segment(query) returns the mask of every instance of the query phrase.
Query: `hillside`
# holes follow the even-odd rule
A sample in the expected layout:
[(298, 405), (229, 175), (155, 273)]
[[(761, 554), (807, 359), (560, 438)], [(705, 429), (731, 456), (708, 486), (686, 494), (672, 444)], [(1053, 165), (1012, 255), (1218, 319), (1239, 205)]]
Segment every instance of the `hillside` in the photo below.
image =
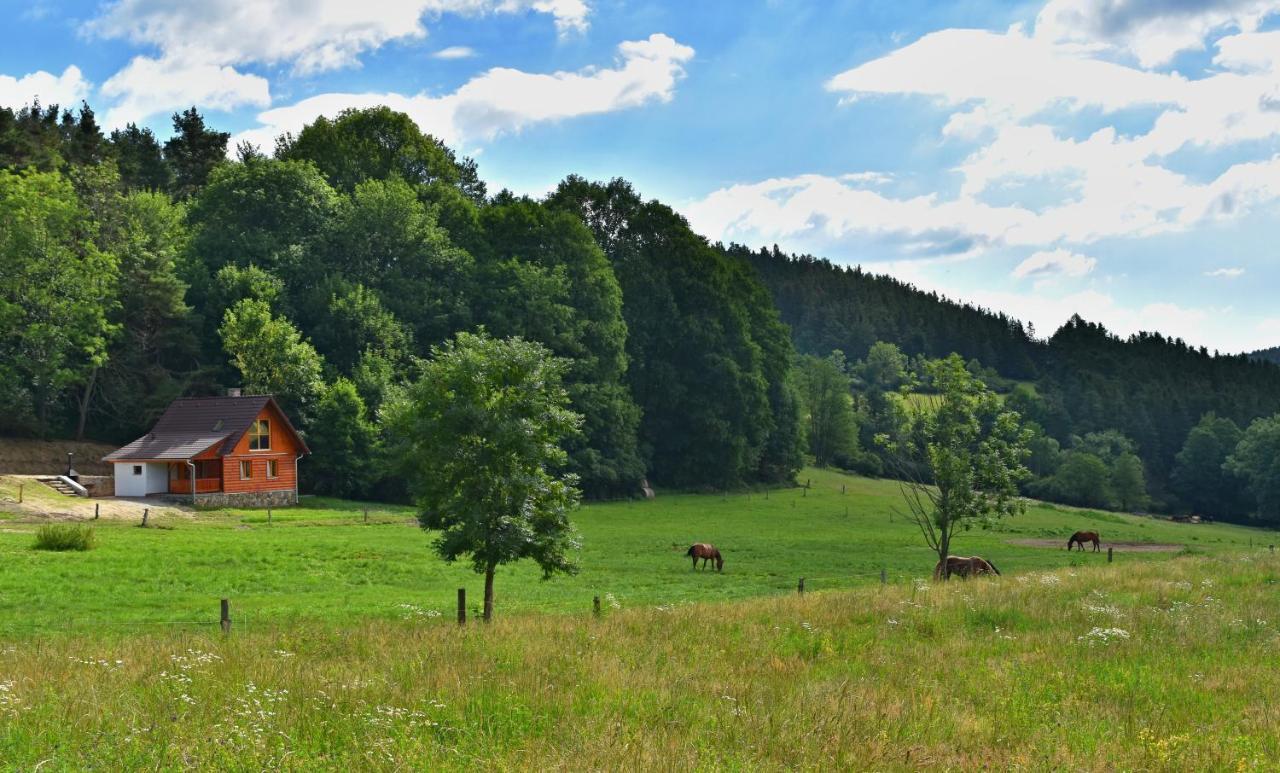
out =
[[(9, 570), (0, 574), (0, 635), (77, 632), (87, 625), (119, 634), (164, 621), (211, 620), (220, 597), (231, 596), (235, 616), (272, 626), (303, 619), (321, 623), (355, 623), (427, 613), (453, 614), (456, 587), (470, 588), (472, 605), (479, 601), (480, 580), (467, 563), (447, 565), (434, 554), (431, 535), (420, 532), (409, 508), (308, 497), (303, 507), (265, 511), (151, 512), (151, 529), (138, 529), (139, 515), (114, 514), (95, 523), (99, 547), (85, 554), (55, 554), (31, 550), (34, 531), (47, 520), (11, 505), (15, 488), (0, 478), (0, 562)], [(498, 616), (531, 612), (577, 612), (590, 608), (592, 596), (611, 597), (625, 607), (742, 599), (793, 592), (801, 576), (812, 591), (879, 584), (881, 569), (892, 583), (928, 577), (935, 562), (913, 526), (894, 513), (902, 505), (897, 483), (806, 469), (801, 475), (812, 487), (723, 495), (660, 494), (656, 500), (588, 504), (573, 517), (582, 538), (579, 574), (544, 582), (531, 562), (501, 568), (496, 583)], [(1227, 554), (1277, 540), (1275, 532), (1218, 524), (1197, 525), (1033, 503), (1026, 513), (989, 530), (961, 533), (954, 546), (956, 553), (987, 556), (1006, 574), (1106, 563), (1105, 547), (1115, 545), (1117, 563), (1166, 561), (1182, 552)], [(725, 552), (724, 573), (692, 572), (683, 551), (695, 541), (711, 541)], [(1103, 553), (1069, 553), (1062, 548), (1075, 530), (1099, 530), (1105, 543)], [(84, 589), (112, 587), (111, 604)], [(70, 506), (54, 506), (59, 519), (76, 518)], [(77, 517), (91, 517), (93, 508), (85, 502)]]
[(1256, 359), (1267, 361), (1280, 364), (1280, 347), (1273, 347), (1273, 348), (1261, 350), (1253, 352), (1250, 356)]
[(720, 604), (631, 604), (594, 619), (588, 614), (511, 617), (461, 631), (446, 617), (348, 627), (310, 624), (237, 627), (225, 638), (207, 629), (158, 629), (122, 636), (7, 642), (0, 649), (0, 758), (19, 769), (449, 769), (733, 769), (1266, 770), (1280, 757), (1280, 731), (1273, 707), (1280, 680), (1273, 663), (1280, 599), (1273, 591), (1280, 565), (1270, 553), (1043, 571), (938, 586), (914, 583)]
[(852, 361), (865, 357), (872, 342), (893, 342), (909, 356), (941, 357), (954, 352), (994, 369), (1004, 378), (1034, 382), (1040, 397), (1017, 407), (1066, 449), (1074, 437), (1116, 429), (1135, 442), (1157, 504), (1171, 507), (1170, 476), (1189, 431), (1209, 412), (1245, 428), (1256, 418), (1280, 413), (1280, 366), (1243, 355), (1221, 355), (1154, 332), (1119, 338), (1097, 324), (1075, 316), (1056, 331), (1035, 331), (1010, 317), (927, 293), (891, 277), (874, 275), (809, 256), (789, 256), (775, 249), (754, 251), (735, 245), (725, 251), (752, 265), (769, 291), (800, 352), (823, 356), (838, 348)]
[(101, 462), (102, 457), (115, 450), (117, 446), (92, 442), (63, 440), (42, 440), (0, 437), (0, 474), (51, 475), (65, 472), (68, 453), (74, 453), (73, 464), (78, 472), (90, 475), (109, 475), (112, 471), (111, 465)]

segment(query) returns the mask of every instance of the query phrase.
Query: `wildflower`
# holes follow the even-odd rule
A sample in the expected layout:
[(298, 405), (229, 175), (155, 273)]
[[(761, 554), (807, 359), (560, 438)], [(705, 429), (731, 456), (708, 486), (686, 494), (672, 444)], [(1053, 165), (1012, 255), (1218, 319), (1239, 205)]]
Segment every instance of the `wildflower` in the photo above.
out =
[(1108, 628), (1094, 627), (1085, 635), (1078, 637), (1078, 641), (1082, 641), (1091, 645), (1095, 644), (1108, 645), (1114, 641), (1121, 640), (1126, 640), (1130, 638), (1129, 632), (1119, 628)]

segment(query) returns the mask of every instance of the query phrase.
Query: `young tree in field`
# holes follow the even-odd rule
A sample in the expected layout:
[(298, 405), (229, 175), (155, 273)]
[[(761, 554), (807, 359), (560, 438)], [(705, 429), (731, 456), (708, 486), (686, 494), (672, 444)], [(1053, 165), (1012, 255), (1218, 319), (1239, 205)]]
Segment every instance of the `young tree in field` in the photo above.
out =
[(562, 443), (578, 433), (583, 418), (568, 409), (569, 396), (561, 382), (567, 365), (538, 343), (517, 338), (495, 339), (483, 332), (464, 333), (434, 349), (432, 360), (424, 366), (421, 379), (407, 389), (405, 398), (387, 411), (403, 468), (419, 509), (419, 522), (424, 529), (440, 530), (435, 549), (448, 562), (469, 555), (475, 571), (485, 576), (484, 619), (492, 618), (496, 567), (526, 558), (534, 559), (546, 576), (577, 571), (568, 553), (579, 544), (568, 517), (579, 501), (576, 476), (557, 472), (569, 462)]
[(1270, 522), (1280, 522), (1280, 413), (1273, 417), (1256, 419), (1248, 427), (1235, 450), (1223, 466), (1229, 472), (1247, 481), (1250, 490), (1256, 498), (1258, 519)]
[(913, 413), (910, 440), (895, 442), (882, 435), (881, 441), (889, 446), (897, 466), (909, 519), (916, 524), (929, 547), (943, 560), (947, 559), (956, 531), (989, 525), (995, 520), (1021, 512), (1024, 506), (1018, 496), (1018, 483), (1030, 473), (1023, 465), (1030, 433), (1021, 426), (1018, 414), (1003, 408), (998, 398), (984, 383), (969, 373), (958, 354), (927, 365), (932, 382), (938, 393), (930, 408)]

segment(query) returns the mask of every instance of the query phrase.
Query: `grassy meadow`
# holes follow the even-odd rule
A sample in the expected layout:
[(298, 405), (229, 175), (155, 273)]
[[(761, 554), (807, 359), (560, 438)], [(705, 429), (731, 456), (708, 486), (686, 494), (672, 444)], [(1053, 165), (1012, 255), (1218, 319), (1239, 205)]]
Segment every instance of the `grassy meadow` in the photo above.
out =
[(441, 620), (371, 621), (356, 627), (329, 622), (234, 632), (230, 637), (172, 629), (117, 638), (85, 635), (15, 639), (0, 644), (0, 759), (10, 769), (420, 770), (425, 769), (786, 769), (1231, 770), (1274, 770), (1280, 759), (1280, 593), (1280, 559), (1264, 551), (1030, 572), (944, 584), (914, 582), (722, 603), (626, 604), (595, 619), (588, 615), (511, 615), (463, 629)]
[[(273, 511), (270, 524), (264, 510), (152, 514), (149, 528), (139, 528), (137, 519), (94, 521), (96, 548), (85, 552), (51, 552), (32, 549), (41, 518), (4, 512), (13, 479), (0, 482), (0, 638), (45, 633), (131, 634), (167, 623), (214, 623), (219, 598), (229, 597), (237, 625), (276, 626), (305, 621), (342, 623), (454, 615), (457, 588), (466, 586), (475, 605), (480, 601), (481, 581), (467, 564), (447, 565), (434, 556), (431, 536), (419, 530), (409, 509), (370, 504), (367, 526), (361, 504), (308, 497), (300, 507)], [(928, 576), (935, 562), (911, 525), (892, 513), (900, 499), (896, 484), (808, 469), (801, 476), (811, 487), (724, 495), (661, 495), (656, 500), (590, 504), (574, 518), (582, 537), (579, 575), (544, 581), (531, 563), (502, 568), (497, 579), (497, 614), (587, 611), (595, 595), (625, 607), (730, 600), (793, 593), (801, 576), (810, 590), (830, 590), (879, 583), (881, 569), (894, 584)], [(1116, 552), (1118, 564), (1166, 560), (1180, 553), (1213, 555), (1277, 541), (1271, 532), (1217, 524), (1187, 524), (1032, 503), (1026, 514), (1006, 521), (997, 529), (961, 535), (953, 552), (987, 556), (1005, 573), (1105, 565), (1106, 555), (1063, 551), (1067, 537), (1077, 529), (1098, 530), (1106, 542), (1164, 543), (1187, 546), (1181, 551), (1154, 553)], [(683, 551), (693, 541), (710, 541), (723, 549), (725, 573), (692, 572)], [(60, 500), (57, 494), (27, 485), (26, 495)], [(1050, 540), (1051, 548), (1011, 544), (1011, 540)]]

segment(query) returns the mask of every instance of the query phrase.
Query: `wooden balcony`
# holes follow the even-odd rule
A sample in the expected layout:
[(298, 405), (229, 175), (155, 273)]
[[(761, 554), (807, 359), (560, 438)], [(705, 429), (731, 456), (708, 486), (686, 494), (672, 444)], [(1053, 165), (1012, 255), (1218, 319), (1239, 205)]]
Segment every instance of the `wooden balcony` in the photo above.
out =
[[(222, 489), (222, 483), (221, 478), (215, 477), (210, 478), (198, 478), (195, 480), (196, 488), (196, 493), (207, 493), (220, 492)], [(188, 494), (192, 493), (189, 479), (175, 479), (171, 478), (169, 481), (169, 493)]]

